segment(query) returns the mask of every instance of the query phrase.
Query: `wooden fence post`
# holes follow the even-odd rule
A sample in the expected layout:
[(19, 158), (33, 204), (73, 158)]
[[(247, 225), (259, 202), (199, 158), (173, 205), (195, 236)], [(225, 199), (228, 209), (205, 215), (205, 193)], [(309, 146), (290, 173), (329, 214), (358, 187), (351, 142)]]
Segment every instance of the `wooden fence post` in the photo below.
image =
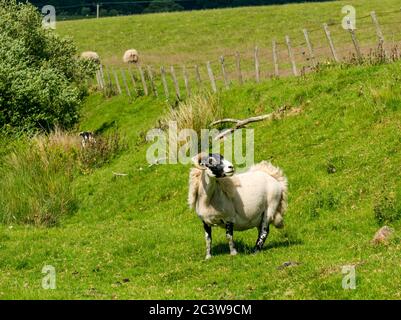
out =
[(354, 27), (352, 24), (350, 19), (348, 17), (347, 22), (348, 30), (349, 30), (353, 44), (354, 45), (357, 57), (357, 58), (360, 62), (362, 59), (362, 55), (360, 50), (359, 43), (358, 43)]
[(195, 65), (195, 73), (196, 79), (199, 85), (201, 85), (202, 82), (200, 73), (199, 68), (199, 66), (197, 65)]
[(128, 96), (131, 98), (131, 94), (128, 86), (126, 77), (125, 72), (122, 68), (120, 71), (121, 71), (122, 78), (124, 86)]
[(99, 91), (100, 90), (102, 89), (102, 84), (100, 78), (100, 72), (98, 69), (96, 72), (96, 78)]
[(161, 66), (160, 70), (161, 72), (161, 77), (163, 86), (166, 99), (170, 98), (169, 97), (169, 93), (168, 86), (166, 78), (165, 70), (164, 66)]
[(292, 67), (292, 71), (294, 75), (294, 76), (298, 76), (298, 73), (295, 60), (292, 49), (289, 36), (287, 34), (285, 37), (286, 45), (287, 43), (288, 52)]
[(259, 67), (260, 69), (258, 53), (259, 50), (257, 46), (256, 46), (254, 50), (254, 54), (255, 70), (255, 79), (258, 84), (260, 81), (260, 72)]
[(384, 40), (383, 33), (382, 33), (380, 25), (377, 19), (375, 11), (372, 11), (370, 14), (373, 22), (375, 26), (376, 32), (377, 37), (379, 41), (379, 44), (383, 44), (384, 42)]
[(107, 68), (105, 72), (106, 72), (107, 76), (107, 78), (108, 86), (111, 88), (109, 89), (113, 89), (113, 85), (111, 77), (110, 70)]
[(384, 48), (384, 37), (379, 23), (377, 19), (375, 11), (372, 11), (370, 14), (373, 22), (375, 26), (377, 38), (378, 38), (378, 45), (379, 49), (383, 50), (384, 54), (387, 59), (388, 55), (385, 49)]
[(177, 99), (180, 100), (181, 98), (181, 96), (179, 86), (175, 73), (174, 67), (172, 65), (171, 67), (171, 74), (173, 81), (175, 89)]
[(243, 79), (241, 69), (241, 61), (239, 52), (237, 51), (235, 55), (236, 55), (236, 66), (238, 79), (240, 84), (242, 85), (243, 83)]
[(329, 43), (330, 49), (334, 59), (336, 62), (340, 62), (339, 61), (334, 45), (332, 41), (330, 32), (326, 23), (324, 23), (323, 26), (327, 39)]
[(119, 81), (118, 76), (115, 70), (113, 68), (113, 72), (112, 70), (115, 79), (118, 92), (121, 96), (122, 93), (122, 91)]
[(278, 62), (277, 49), (277, 45), (275, 40), (273, 40), (272, 43), (273, 60), (274, 66), (274, 75), (277, 77), (279, 77), (279, 67)]
[(213, 72), (209, 61), (207, 63), (207, 69), (211, 85), (213, 92), (216, 93), (217, 91), (216, 83), (215, 80)]
[(307, 29), (303, 29), (303, 32), (308, 49), (311, 62), (314, 67), (316, 66), (316, 61), (312, 45), (310, 41), (309, 35)]
[(187, 97), (190, 97), (191, 95), (191, 91), (189, 83), (189, 81), (186, 68), (184, 64), (183, 68), (183, 72), (184, 82), (187, 94)]
[(226, 89), (230, 88), (229, 87), (229, 83), (226, 72), (225, 68), (224, 57), (225, 56), (221, 56), (220, 59), (221, 66), (222, 72), (223, 77)]
[(142, 68), (139, 64), (138, 67), (138, 69), (140, 74), (141, 80), (143, 87), (144, 93), (147, 97), (149, 95), (148, 88), (146, 82), (144, 73)]
[(137, 96), (138, 93), (136, 81), (131, 68), (130, 66), (128, 70), (129, 72), (130, 77), (132, 84), (133, 88)]
[(151, 88), (153, 92), (153, 93), (157, 98), (158, 94), (158, 93), (155, 86), (154, 81), (152, 69), (150, 65), (148, 65), (147, 68), (147, 70), (151, 86)]
[(102, 64), (100, 64), (99, 69), (99, 73), (101, 85), (101, 88), (104, 89), (105, 85), (104, 75), (103, 68)]

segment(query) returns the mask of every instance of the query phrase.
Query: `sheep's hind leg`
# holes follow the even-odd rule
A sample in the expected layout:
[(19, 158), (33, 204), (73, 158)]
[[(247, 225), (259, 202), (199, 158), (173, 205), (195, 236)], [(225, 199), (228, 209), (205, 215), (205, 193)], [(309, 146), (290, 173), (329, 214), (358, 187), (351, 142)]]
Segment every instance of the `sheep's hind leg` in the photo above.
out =
[(226, 226), (226, 236), (229, 242), (230, 254), (232, 255), (236, 255), (237, 253), (237, 249), (236, 251), (235, 246), (233, 238), (233, 234), (234, 224), (232, 223), (227, 223)]
[(212, 235), (212, 230), (211, 226), (207, 225), (204, 221), (203, 224), (205, 232), (206, 248), (206, 259), (210, 259), (211, 257), (211, 253)]
[(257, 241), (254, 249), (255, 253), (261, 251), (269, 233), (269, 228), (270, 222), (265, 214), (263, 214), (263, 217), (261, 223), (259, 227), (259, 232)]

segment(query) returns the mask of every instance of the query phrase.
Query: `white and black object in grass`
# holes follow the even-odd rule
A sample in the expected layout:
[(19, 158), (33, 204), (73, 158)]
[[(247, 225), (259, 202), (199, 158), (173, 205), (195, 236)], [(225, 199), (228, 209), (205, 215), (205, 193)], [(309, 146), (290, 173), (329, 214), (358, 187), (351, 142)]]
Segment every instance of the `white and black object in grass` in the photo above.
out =
[(82, 138), (81, 143), (82, 148), (86, 148), (88, 146), (96, 144), (96, 140), (94, 136), (93, 132), (87, 131), (83, 131), (85, 132), (80, 132), (79, 135)]
[(206, 259), (211, 257), (212, 226), (218, 226), (226, 229), (226, 235), (229, 243), (231, 256), (237, 254), (233, 239), (233, 230), (241, 231), (253, 228), (257, 228), (259, 232), (255, 247), (256, 252), (261, 250), (269, 233), (269, 225), (272, 224), (278, 228), (284, 227), (283, 218), (287, 205), (287, 179), (280, 169), (265, 161), (253, 166), (246, 172), (234, 175), (234, 168), (232, 164), (219, 154), (210, 154), (200, 153), (192, 159), (195, 168), (191, 168), (189, 183), (189, 195), (188, 200), (190, 207), (196, 211), (198, 217), (202, 220), (205, 232), (206, 246)]

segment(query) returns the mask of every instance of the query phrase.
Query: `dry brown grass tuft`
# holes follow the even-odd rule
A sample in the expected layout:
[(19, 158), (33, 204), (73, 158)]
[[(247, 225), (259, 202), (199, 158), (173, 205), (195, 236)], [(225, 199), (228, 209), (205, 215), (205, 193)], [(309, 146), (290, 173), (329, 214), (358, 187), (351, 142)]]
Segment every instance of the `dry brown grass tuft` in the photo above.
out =
[(191, 129), (196, 131), (200, 136), (201, 129), (207, 129), (210, 123), (223, 117), (223, 109), (219, 103), (219, 96), (209, 93), (202, 95), (196, 95), (184, 101), (179, 103), (178, 107), (170, 110), (166, 116), (161, 121), (162, 128), (168, 127), (169, 122), (173, 121), (177, 123), (178, 130), (187, 129)]

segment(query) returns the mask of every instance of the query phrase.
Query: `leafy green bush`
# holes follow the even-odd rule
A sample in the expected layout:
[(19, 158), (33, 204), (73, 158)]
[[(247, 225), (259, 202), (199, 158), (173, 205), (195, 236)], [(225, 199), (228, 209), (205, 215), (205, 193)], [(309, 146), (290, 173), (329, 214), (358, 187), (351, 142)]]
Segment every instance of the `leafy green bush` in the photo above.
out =
[(53, 30), (42, 28), (42, 18), (36, 8), (29, 4), (18, 3), (14, 0), (3, 0), (0, 9), (0, 128), (19, 130), (43, 129), (49, 131), (57, 125), (66, 128), (70, 127), (78, 121), (78, 109), (86, 92), (86, 88), (83, 84), (85, 79), (92, 77), (96, 67), (93, 62), (76, 59), (76, 48), (71, 40), (61, 38)]

